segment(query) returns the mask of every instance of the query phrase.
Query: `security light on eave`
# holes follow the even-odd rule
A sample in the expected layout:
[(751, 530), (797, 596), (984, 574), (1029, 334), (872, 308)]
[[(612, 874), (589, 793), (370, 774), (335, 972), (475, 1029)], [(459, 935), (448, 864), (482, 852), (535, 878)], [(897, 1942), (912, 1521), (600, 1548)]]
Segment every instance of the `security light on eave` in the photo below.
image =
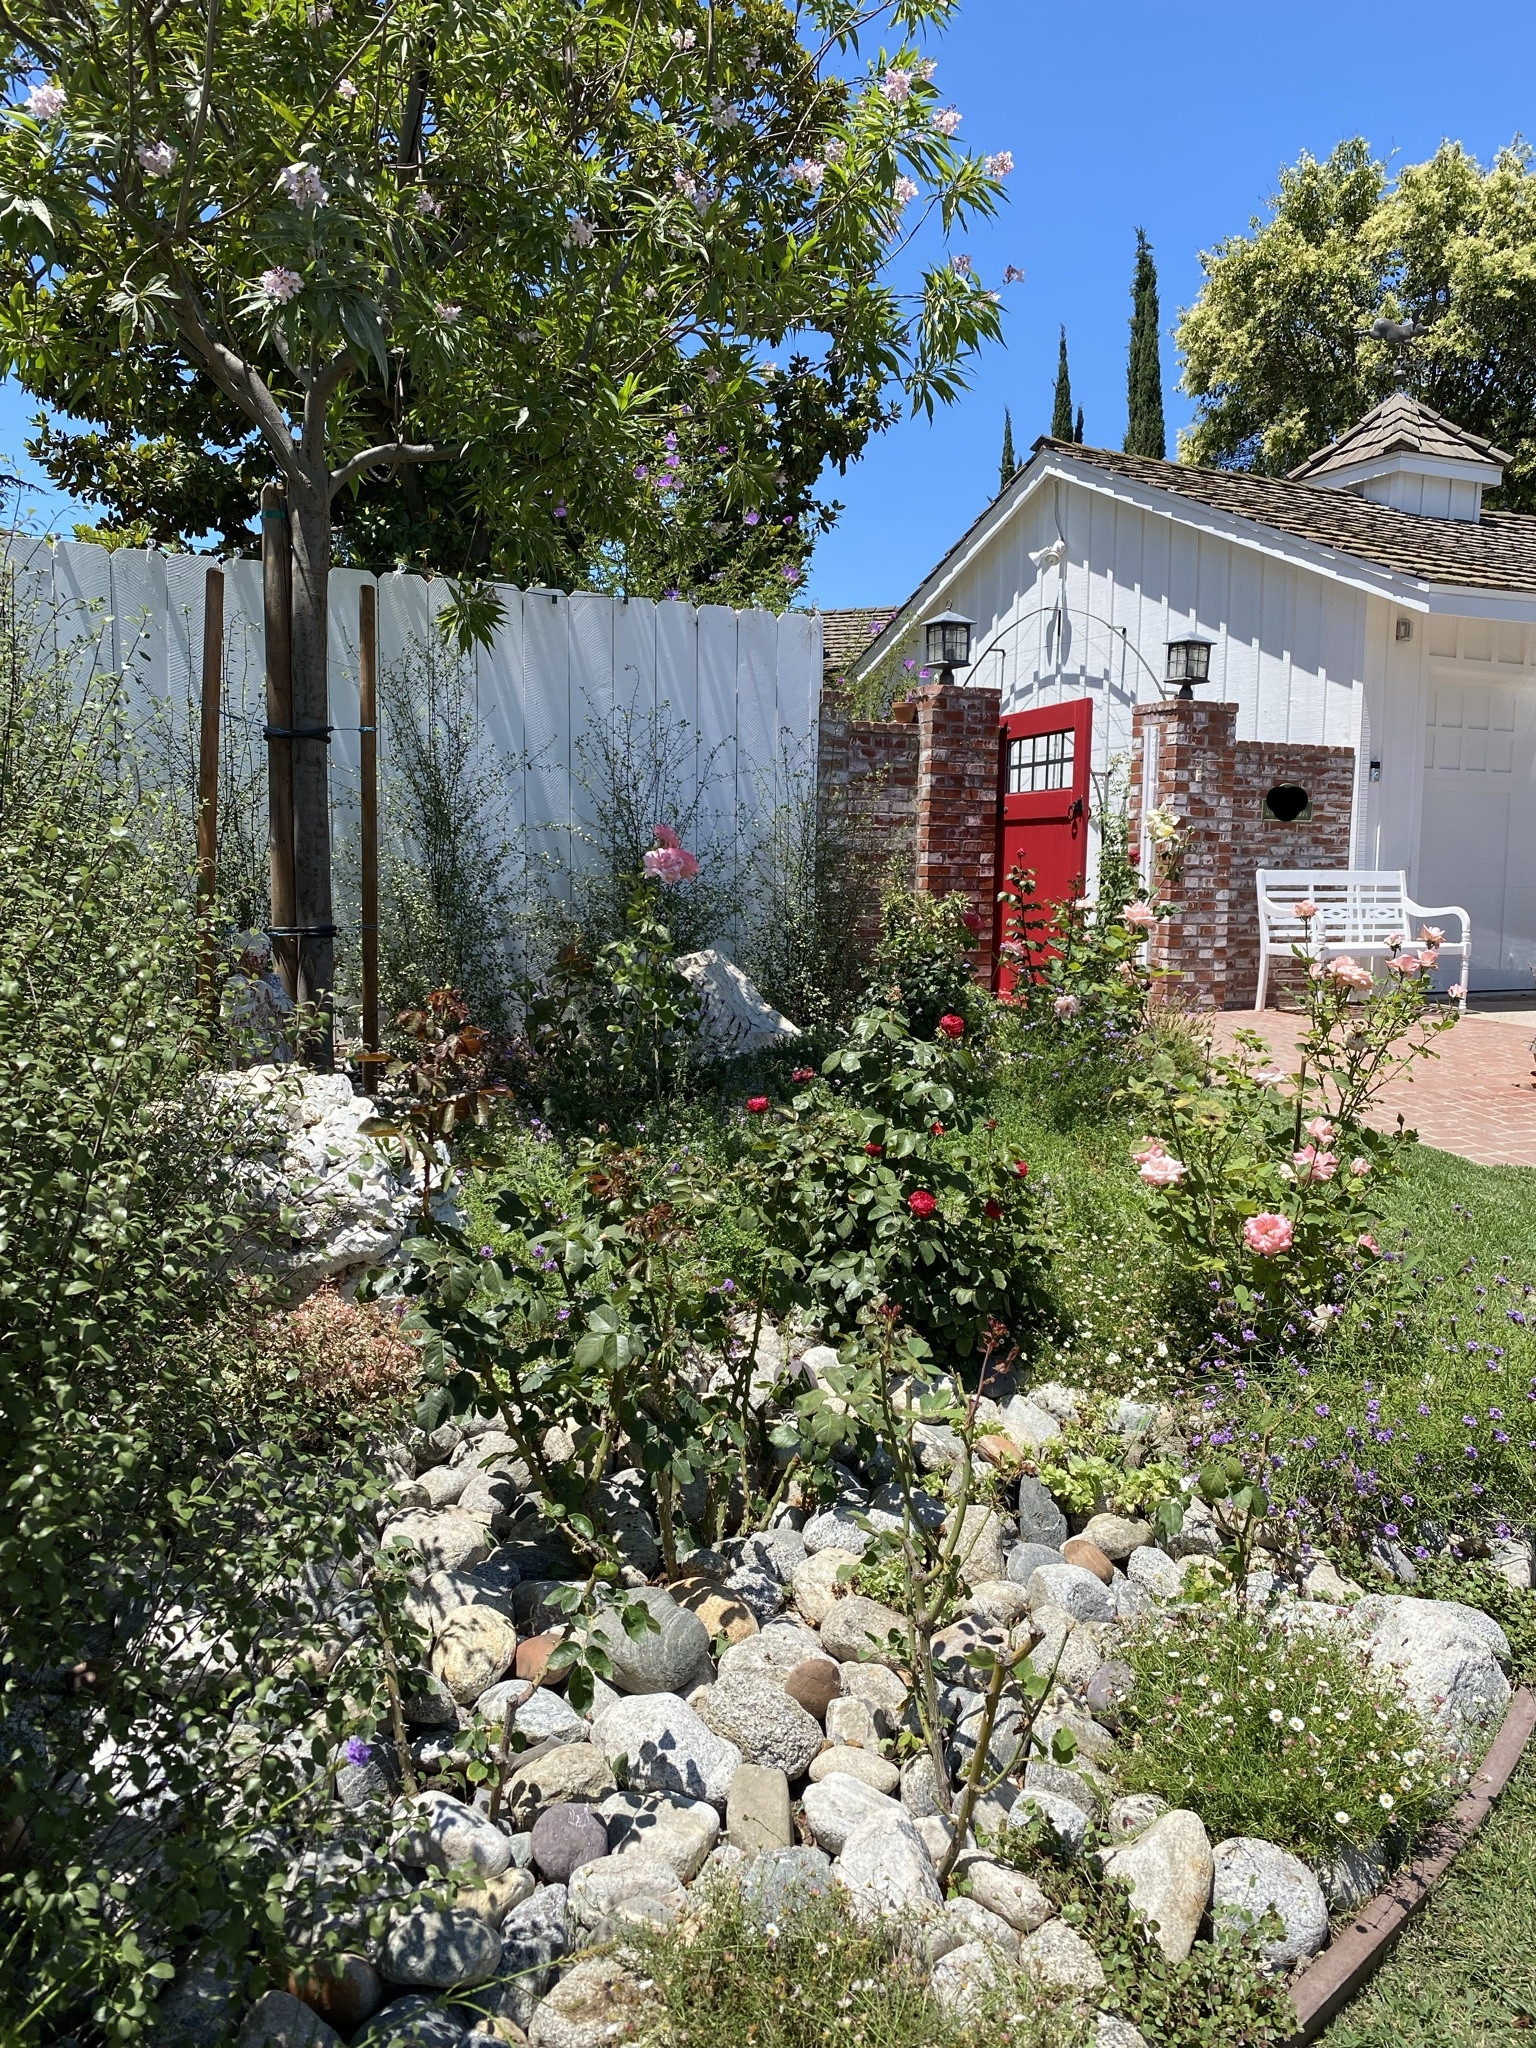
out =
[(930, 668), (952, 669), (969, 665), (972, 621), (951, 610), (925, 621), (925, 660)]

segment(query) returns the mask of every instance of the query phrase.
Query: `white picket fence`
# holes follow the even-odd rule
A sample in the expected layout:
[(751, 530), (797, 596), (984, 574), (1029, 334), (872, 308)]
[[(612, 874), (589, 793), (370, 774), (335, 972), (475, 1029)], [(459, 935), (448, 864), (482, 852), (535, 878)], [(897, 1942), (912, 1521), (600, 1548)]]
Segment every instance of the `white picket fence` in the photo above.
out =
[[(658, 711), (694, 736), (704, 814), (729, 831), (772, 802), (783, 762), (813, 762), (821, 675), (821, 621), (815, 613), (782, 614), (497, 586), (506, 614), (492, 646), (471, 654), (477, 718), (508, 766), (512, 820), (532, 839), (577, 861), (586, 808), (578, 744), (590, 721)], [(133, 693), (177, 738), (179, 756), (192, 760), (200, 685), (205, 580), (211, 557), (11, 539), (8, 553), (56, 638), (81, 666), (124, 673)], [(377, 587), (379, 671), (408, 662), (435, 632), (434, 615), (450, 594), (442, 581), (401, 573), (376, 578), (343, 568), (330, 578), (331, 810), (338, 845), (354, 830), (359, 749), (358, 594), (367, 583)], [(225, 563), (225, 716), (245, 723), (255, 743), (264, 720), (261, 565), (244, 560)], [(389, 774), (389, 731), (381, 721), (381, 777)]]

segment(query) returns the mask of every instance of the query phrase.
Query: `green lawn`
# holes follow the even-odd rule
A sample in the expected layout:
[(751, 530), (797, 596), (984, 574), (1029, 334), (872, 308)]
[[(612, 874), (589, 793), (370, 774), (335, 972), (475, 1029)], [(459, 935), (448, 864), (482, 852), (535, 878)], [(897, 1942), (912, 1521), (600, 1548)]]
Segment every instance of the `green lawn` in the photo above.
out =
[(1528, 2033), (1536, 2037), (1536, 1750), (1531, 1749), (1479, 1838), (1459, 1861), (1373, 1981), (1324, 2034), (1325, 2048), (1504, 2048)]

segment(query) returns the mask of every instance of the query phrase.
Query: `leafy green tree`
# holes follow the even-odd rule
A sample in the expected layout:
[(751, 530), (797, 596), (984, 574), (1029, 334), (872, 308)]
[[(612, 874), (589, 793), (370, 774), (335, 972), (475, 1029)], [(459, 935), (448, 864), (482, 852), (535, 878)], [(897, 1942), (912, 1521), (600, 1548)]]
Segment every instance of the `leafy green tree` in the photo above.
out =
[(1132, 288), (1133, 306), (1128, 362), (1128, 422), (1124, 452), (1160, 460), (1167, 456), (1159, 336), (1159, 308), (1157, 274), (1151, 246), (1143, 229), (1138, 227), (1136, 264)]
[[(883, 277), (931, 207), (948, 226), (994, 210), (1009, 159), (962, 154), (916, 47), (881, 52), (854, 81), (835, 74), (874, 13), (847, 0), (818, 0), (798, 13), (772, 0), (717, 7), (698, 0), (512, 0), (466, 7), (443, 0), (194, 0), (142, 14), (93, 0), (67, 11), (25, 0), (7, 15), (12, 108), (0, 137), (0, 202), (16, 280), (0, 316), (0, 360), (38, 389), (107, 388), (123, 417), (176, 380), (219, 393), (221, 432), (194, 445), (238, 447), (285, 483), (292, 541), (294, 726), (326, 727), (326, 600), (337, 508), (373, 480), (436, 466), (459, 517), (535, 572), (570, 562), (573, 531), (623, 547), (671, 505), (683, 421), (706, 419), (729, 458), (723, 494), (741, 513), (772, 501), (778, 473), (762, 417), (771, 379), (761, 356), (791, 332), (815, 336), (827, 389), (872, 427), (880, 393), (930, 412), (959, 393), (970, 352), (1000, 331), (998, 305), (965, 260), (930, 267), (909, 303)], [(325, 1000), (333, 977), (324, 741), (293, 742), (303, 992)], [(954, 0), (900, 0), (891, 17), (903, 37), (946, 22)]]
[[(1536, 510), (1536, 179), (1524, 144), (1502, 150), (1486, 170), (1457, 143), (1445, 143), (1426, 163), (1405, 166), (1393, 180), (1362, 137), (1341, 142), (1323, 162), (1304, 156), (1283, 171), (1268, 214), (1201, 257), (1206, 281), (1177, 328), (1186, 390), (1199, 401), (1196, 421), (1182, 439), (1181, 454), (1190, 461), (1281, 475), (1350, 426), (1391, 390), (1400, 358), (1412, 394), (1459, 425), (1491, 439), (1513, 457), (1497, 502), (1511, 509)], [(1371, 322), (1381, 315), (1424, 322), (1428, 331), (1405, 350), (1370, 335)]]
[(1005, 420), (1000, 461), (999, 491), (1006, 489), (1018, 467), (1014, 443), (1010, 409), (1005, 408)]
[(1052, 420), (1050, 432), (1052, 438), (1069, 442), (1074, 439), (1074, 428), (1071, 389), (1064, 324), (1060, 330), (1058, 365), (1054, 394)]

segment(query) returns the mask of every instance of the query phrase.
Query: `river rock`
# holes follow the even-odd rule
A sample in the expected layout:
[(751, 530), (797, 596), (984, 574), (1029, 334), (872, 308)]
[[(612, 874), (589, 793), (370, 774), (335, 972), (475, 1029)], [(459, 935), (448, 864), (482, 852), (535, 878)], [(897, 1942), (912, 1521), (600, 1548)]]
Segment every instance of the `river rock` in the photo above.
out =
[(980, 1942), (1010, 1960), (1017, 1960), (1019, 1933), (999, 1916), (991, 1912), (970, 1896), (958, 1896), (946, 1900), (945, 1914), (961, 1932), (965, 1942)]
[(1107, 1555), (1095, 1544), (1082, 1536), (1075, 1536), (1068, 1539), (1062, 1547), (1062, 1558), (1064, 1562), (1090, 1572), (1107, 1587), (1113, 1586), (1114, 1565)]
[(284, 1990), (269, 1990), (258, 2000), (245, 2017), (236, 2038), (236, 2048), (342, 2048), (342, 2036), (323, 2020), (310, 2006)]
[(514, 1763), (507, 1780), (506, 1805), (508, 1817), (516, 1824), (529, 1826), (543, 1809), (568, 1801), (594, 1803), (615, 1789), (615, 1779), (603, 1752), (594, 1741), (561, 1745)]
[(727, 1832), (730, 1843), (750, 1855), (794, 1845), (789, 1782), (783, 1771), (759, 1765), (743, 1763), (732, 1777), (727, 1804)]
[(857, 1594), (837, 1601), (821, 1627), (821, 1647), (841, 1663), (869, 1660), (890, 1662), (900, 1653), (888, 1649), (888, 1640), (893, 1634), (903, 1643), (906, 1639), (906, 1626), (901, 1616), (884, 1604)]
[(893, 1804), (891, 1813), (878, 1813), (856, 1823), (845, 1838), (834, 1871), (847, 1893), (854, 1916), (863, 1922), (879, 1919), (901, 1922), (941, 1907), (944, 1899), (927, 1847), (908, 1818)]
[(1349, 1619), (1373, 1669), (1396, 1677), (1413, 1706), (1462, 1750), (1471, 1749), (1478, 1735), (1501, 1719), (1512, 1694), (1501, 1665), (1510, 1662), (1510, 1647), (1502, 1629), (1487, 1615), (1460, 1602), (1423, 1600), (1407, 1596), (1368, 1595), (1354, 1604)]
[(794, 1568), (791, 1580), (791, 1590), (796, 1608), (812, 1626), (819, 1627), (841, 1595), (846, 1592), (850, 1575), (857, 1566), (858, 1558), (854, 1552), (840, 1548), (824, 1548), (807, 1557)]
[(738, 1748), (745, 1760), (783, 1770), (791, 1780), (803, 1776), (823, 1744), (821, 1724), (771, 1678), (733, 1675), (694, 1694), (693, 1707), (707, 1726)]
[(628, 1790), (674, 1793), (724, 1806), (733, 1774), (744, 1758), (736, 1744), (717, 1735), (679, 1696), (658, 1691), (621, 1700), (594, 1716), (592, 1742), (623, 1772)]
[(613, 2042), (631, 2037), (654, 2009), (657, 1999), (653, 1983), (627, 1967), (614, 1955), (594, 1956), (578, 1963), (561, 1979), (535, 2009), (527, 2035), (533, 2048), (610, 2048)]
[(840, 1667), (844, 1692), (863, 1701), (871, 1708), (878, 1734), (884, 1739), (893, 1736), (906, 1711), (909, 1694), (908, 1687), (896, 1671), (882, 1664), (847, 1662)]
[(1004, 1525), (994, 1509), (974, 1504), (965, 1509), (955, 1552), (955, 1561), (961, 1579), (967, 1588), (973, 1589), (983, 1581), (1003, 1579), (1006, 1571)]
[(534, 1823), (531, 1838), (531, 1856), (541, 1875), (549, 1882), (567, 1884), (576, 1870), (609, 1855), (609, 1831), (606, 1821), (592, 1807), (567, 1801), (544, 1811)]
[[(391, 2001), (353, 2037), (353, 2048), (465, 2048), (465, 2032), (458, 2011), (417, 1992)], [(476, 1990), (477, 2002), (486, 1996), (485, 1990)]]
[(848, 1774), (879, 1792), (892, 1796), (899, 1790), (901, 1775), (897, 1767), (874, 1751), (844, 1744), (837, 1744), (822, 1750), (809, 1767), (810, 1780), (818, 1784), (836, 1773)]
[[(704, 1626), (711, 1644), (723, 1637), (727, 1643), (734, 1643), (756, 1634), (759, 1629), (759, 1620), (752, 1608), (735, 1593), (702, 1576), (692, 1576), (673, 1583), (669, 1589), (680, 1606), (697, 1616)], [(774, 1606), (778, 1596), (775, 1587)]]
[(1155, 1600), (1170, 1601), (1177, 1599), (1182, 1589), (1182, 1577), (1174, 1560), (1158, 1547), (1143, 1545), (1133, 1550), (1124, 1562), (1127, 1580), (1144, 1591)]
[(1069, 1534), (1068, 1521), (1047, 1488), (1036, 1478), (1025, 1474), (1019, 1481), (1018, 1510), (1020, 1538), (1026, 1543), (1033, 1542), (1059, 1549)]
[(614, 1612), (602, 1614), (591, 1632), (610, 1657), (615, 1687), (631, 1695), (678, 1694), (714, 1676), (709, 1634), (699, 1617), (680, 1606), (665, 1588), (645, 1588), (627, 1597), (646, 1606), (659, 1628), (634, 1639), (626, 1633)]
[(1063, 1560), (1061, 1549), (1057, 1546), (1031, 1541), (1016, 1544), (1009, 1552), (1006, 1565), (1006, 1576), (1010, 1582), (1026, 1587), (1035, 1569), (1044, 1564), (1060, 1564)]
[(1130, 1841), (1141, 1835), (1168, 1810), (1167, 1803), (1152, 1792), (1141, 1792), (1121, 1796), (1113, 1800), (1109, 1807), (1106, 1823), (1107, 1831), (1112, 1839), (1118, 1842)]
[[(675, 957), (672, 965), (691, 985), (697, 995), (701, 1036), (714, 1052), (734, 1057), (799, 1038), (802, 1029), (769, 1004), (742, 969), (723, 950), (713, 947)], [(546, 2048), (568, 2048), (568, 2044), (550, 2044)]]
[(488, 1688), (475, 1703), (475, 1717), (492, 1721), (498, 1729), (503, 1725), (507, 1704), (514, 1703), (513, 1726), (532, 1743), (551, 1738), (564, 1742), (578, 1742), (586, 1739), (587, 1725), (562, 1696), (546, 1687), (531, 1687), (528, 1681), (514, 1678)]
[(1113, 1659), (1099, 1666), (1087, 1683), (1084, 1698), (1089, 1713), (1102, 1719), (1109, 1728), (1117, 1726), (1126, 1701), (1133, 1695), (1136, 1681), (1134, 1670), (1125, 1662)]
[(422, 1907), (395, 1916), (391, 1922), (383, 1946), (381, 1972), (387, 1982), (407, 1987), (448, 1990), (481, 1984), (494, 1975), (502, 1955), (502, 1937), (475, 1914), (455, 1908), (442, 1911)]
[(742, 1900), (748, 1914), (757, 1925), (781, 1924), (808, 1900), (832, 1890), (833, 1868), (830, 1858), (819, 1849), (806, 1846), (767, 1849), (754, 1860), (742, 1880)]
[(1037, 1613), (1045, 1606), (1057, 1607), (1077, 1622), (1110, 1621), (1114, 1619), (1114, 1602), (1106, 1585), (1089, 1571), (1068, 1562), (1040, 1566), (1032, 1575), (1026, 1588), (1031, 1610)]
[(460, 1909), (474, 1913), (499, 1932), (509, 1913), (534, 1894), (537, 1882), (532, 1870), (518, 1867), (514, 1864), (501, 1877), (485, 1880), (480, 1886), (458, 1890), (453, 1903)]
[(784, 1676), (781, 1682), (786, 1693), (817, 1720), (824, 1722), (828, 1707), (843, 1694), (843, 1681), (840, 1665), (829, 1657), (820, 1656), (807, 1659), (791, 1668)]
[(1058, 1420), (1025, 1396), (1015, 1395), (1001, 1408), (1000, 1427), (1013, 1443), (1026, 1452), (1034, 1452), (1061, 1435), (1061, 1426)]
[(1019, 1969), (1043, 1989), (1068, 1991), (1089, 1996), (1105, 1988), (1107, 1980), (1101, 1964), (1088, 1942), (1058, 1918), (1052, 1918), (1019, 1941)]
[(1129, 1881), (1132, 1906), (1141, 1911), (1165, 1956), (1172, 1962), (1182, 1962), (1188, 1955), (1212, 1894), (1213, 1858), (1208, 1836), (1197, 1814), (1176, 1808), (1160, 1817), (1145, 1833), (1127, 1847), (1106, 1851), (1102, 1860), (1107, 1873)]
[(1294, 1856), (1263, 1839), (1238, 1837), (1219, 1842), (1213, 1851), (1212, 1921), (1233, 1918), (1241, 1924), (1255, 1924), (1272, 1908), (1284, 1924), (1284, 1935), (1262, 1941), (1261, 1952), (1270, 1968), (1284, 1968), (1319, 1951), (1328, 1938), (1328, 1912), (1321, 1885), (1311, 1869)]
[[(999, 1981), (997, 1945), (972, 1937), (940, 1957), (931, 1971), (930, 1990), (937, 2003), (947, 2011), (961, 2015), (968, 2014), (976, 2008), (985, 1993)], [(951, 1901), (951, 1906), (965, 1907), (968, 1901)]]
[(967, 1881), (970, 1896), (977, 1904), (1006, 1923), (1019, 1934), (1029, 1934), (1051, 1917), (1054, 1910), (1048, 1897), (1036, 1881), (1025, 1874), (976, 1852), (963, 1852), (956, 1862), (955, 1875)]
[(836, 1550), (842, 1555), (861, 1557), (874, 1539), (872, 1531), (863, 1527), (847, 1509), (834, 1508), (817, 1514), (808, 1521), (801, 1533), (808, 1556), (812, 1557), (827, 1550)]
[(715, 1807), (703, 1800), (679, 1799), (665, 1795), (617, 1793), (605, 1801), (601, 1810), (607, 1825), (609, 1848), (616, 1859), (638, 1855), (668, 1865), (685, 1885), (693, 1881), (715, 1847), (721, 1833), (720, 1817)]
[(589, 1930), (596, 1927), (630, 1899), (644, 1896), (681, 1905), (686, 1895), (682, 1881), (668, 1863), (636, 1853), (621, 1857), (609, 1857), (584, 1865), (574, 1874), (568, 1888), (570, 1914), (578, 1925)]
[(839, 1855), (853, 1829), (867, 1820), (903, 1815), (903, 1807), (895, 1798), (882, 1794), (847, 1773), (839, 1772), (806, 1786), (802, 1799), (804, 1818), (818, 1846), (833, 1856)]
[(418, 1867), (472, 1872), (477, 1878), (490, 1879), (505, 1873), (511, 1861), (511, 1846), (506, 1836), (474, 1809), (444, 1792), (428, 1789), (409, 1802), (407, 1830), (399, 1847), (404, 1862)]
[(568, 1894), (566, 1886), (554, 1884), (545, 1886), (509, 1914), (502, 1925), (502, 1961), (495, 1978), (476, 1997), (476, 2006), (526, 2028), (536, 2003), (553, 1980), (555, 1966), (571, 1947)]
[(487, 1525), (455, 1507), (444, 1510), (409, 1512), (389, 1524), (384, 1533), (384, 1543), (414, 1549), (432, 1571), (464, 1569), (489, 1557), (493, 1546)]
[(769, 1623), (757, 1635), (730, 1646), (723, 1653), (719, 1662), (720, 1679), (734, 1678), (739, 1675), (767, 1675), (779, 1681), (797, 1665), (809, 1658), (828, 1655), (816, 1633), (794, 1621), (782, 1620)]
[(1114, 1563), (1123, 1563), (1134, 1550), (1152, 1544), (1153, 1528), (1147, 1521), (1110, 1513), (1100, 1513), (1091, 1517), (1081, 1532), (1082, 1538), (1094, 1544)]
[(984, 1629), (1006, 1630), (1015, 1626), (1029, 1612), (1026, 1586), (1007, 1578), (979, 1581), (959, 1602), (962, 1615), (977, 1621)]

